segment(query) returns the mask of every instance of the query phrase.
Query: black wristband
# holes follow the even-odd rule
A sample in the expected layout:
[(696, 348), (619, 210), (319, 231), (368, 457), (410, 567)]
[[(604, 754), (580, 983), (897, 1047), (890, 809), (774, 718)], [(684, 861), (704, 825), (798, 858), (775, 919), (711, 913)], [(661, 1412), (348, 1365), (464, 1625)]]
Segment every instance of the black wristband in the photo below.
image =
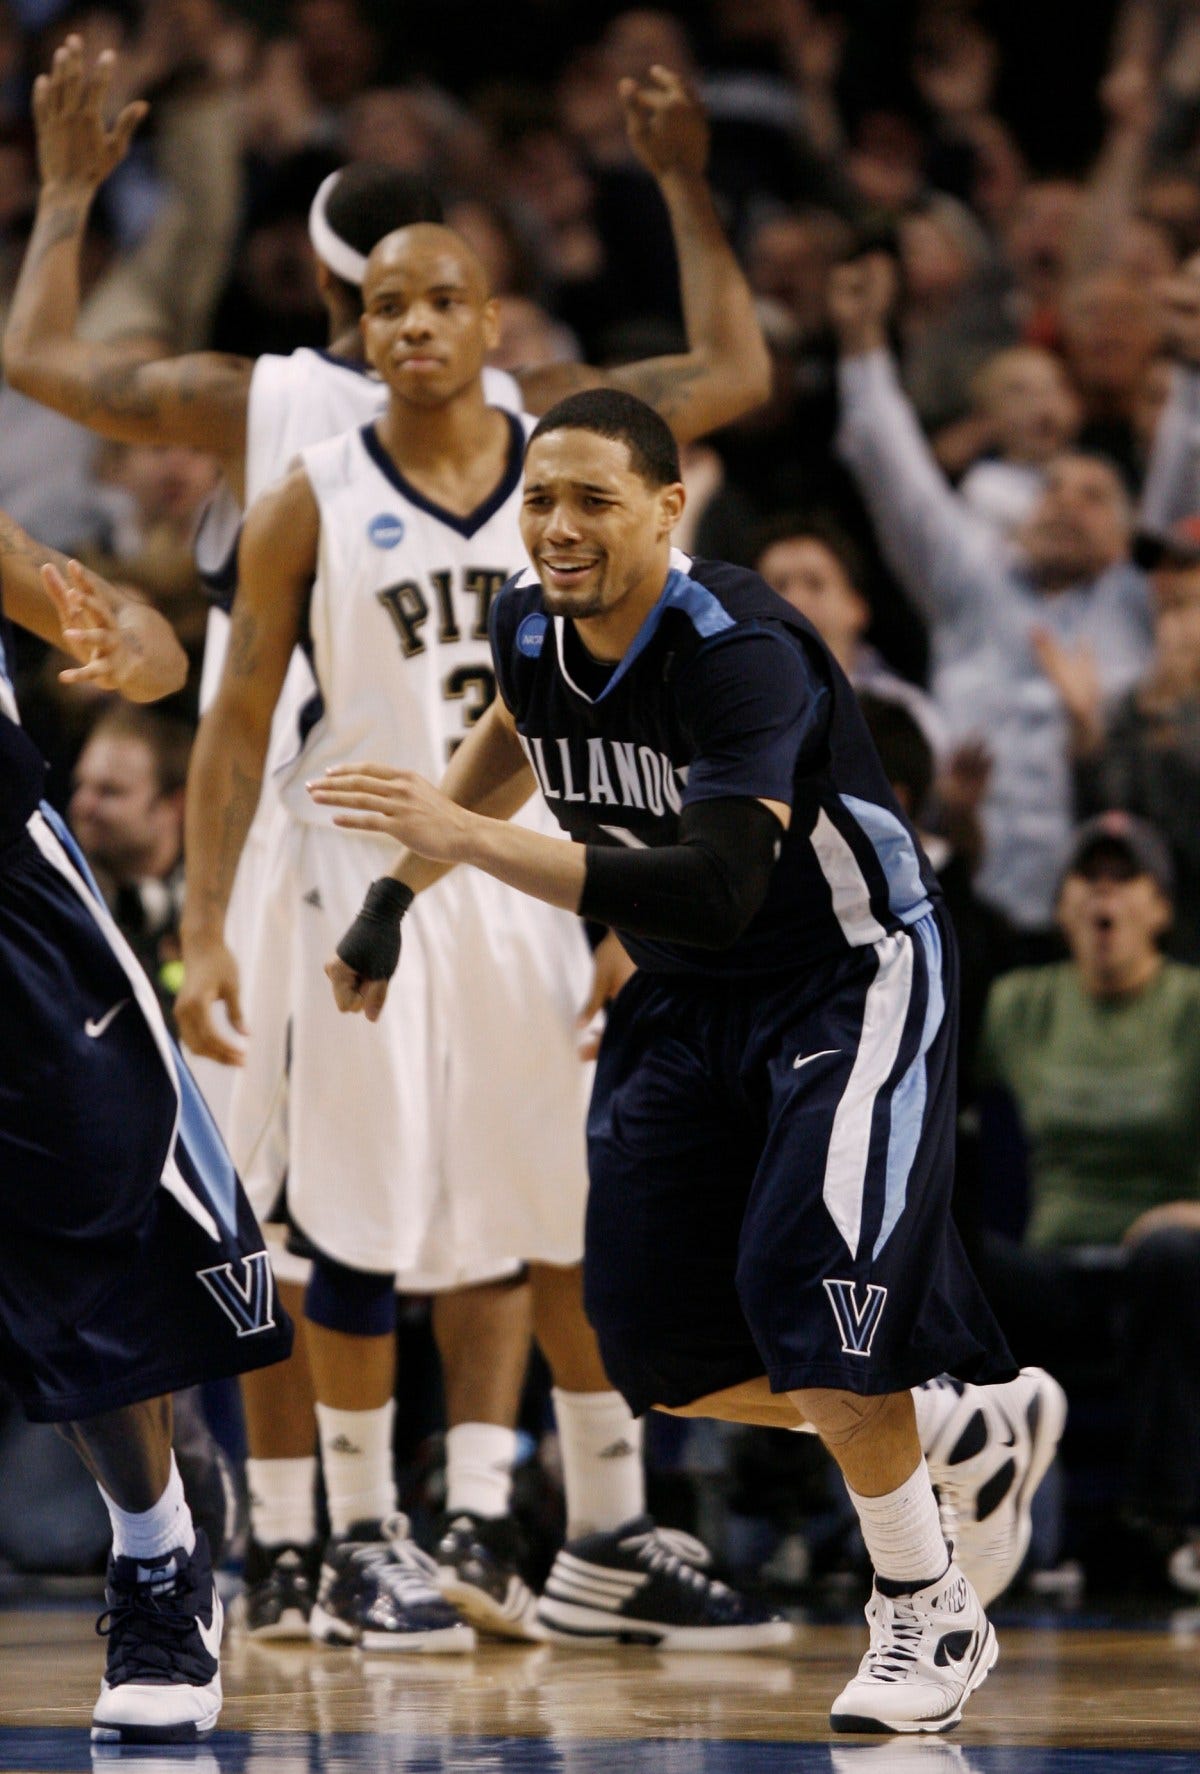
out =
[(377, 878), (369, 887), (360, 911), (336, 948), (337, 957), (360, 978), (370, 980), (389, 980), (398, 965), (401, 948), (401, 921), (414, 900), (413, 891), (392, 876)]

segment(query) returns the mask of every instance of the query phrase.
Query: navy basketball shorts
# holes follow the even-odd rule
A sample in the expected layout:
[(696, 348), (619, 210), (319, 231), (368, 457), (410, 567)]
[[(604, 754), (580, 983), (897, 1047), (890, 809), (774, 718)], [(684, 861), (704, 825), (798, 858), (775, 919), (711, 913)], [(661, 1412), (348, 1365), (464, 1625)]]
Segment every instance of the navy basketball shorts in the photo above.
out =
[(720, 983), (638, 973), (613, 1003), (600, 1052), (589, 1120), (590, 1188), (585, 1247), (585, 1301), (610, 1378), (637, 1414), (654, 1404), (677, 1407), (766, 1373), (772, 1392), (829, 1387), (870, 1395), (901, 1391), (944, 1371), (979, 1381), (1012, 1377), (1014, 1365), (949, 1219), (955, 1131), (956, 956), (948, 924), (932, 912), (911, 929), (779, 980)]
[(291, 1325), (277, 1305), (261, 1234), (222, 1153), (229, 1183), (219, 1198), (206, 1192), (205, 1150), (175, 1132), (181, 1100), (128, 968), (92, 909), (91, 895), (49, 820), (39, 814), (42, 848), (25, 832), (0, 855), (0, 1308), (0, 1370), (33, 1420), (73, 1420), (281, 1359), (290, 1347)]

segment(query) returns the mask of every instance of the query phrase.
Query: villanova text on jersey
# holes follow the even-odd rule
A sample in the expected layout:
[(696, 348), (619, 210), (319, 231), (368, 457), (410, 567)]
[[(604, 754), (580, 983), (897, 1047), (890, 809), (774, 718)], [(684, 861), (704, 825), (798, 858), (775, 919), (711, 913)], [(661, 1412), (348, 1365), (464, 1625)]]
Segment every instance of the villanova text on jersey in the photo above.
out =
[(681, 807), (706, 799), (751, 797), (788, 803), (793, 810), (766, 901), (746, 931), (727, 951), (710, 951), (633, 936), (623, 939), (637, 965), (652, 971), (757, 976), (829, 959), (922, 921), (939, 895), (936, 879), (888, 784), (849, 683), (811, 626), (752, 573), (725, 563), (694, 561), (674, 549), (664, 591), (620, 663), (608, 666), (589, 656), (571, 622), (547, 614), (538, 578), (531, 571), (514, 578), (492, 605), (492, 640), (498, 680), (548, 807), (569, 835), (582, 842), (639, 847), (677, 843)]

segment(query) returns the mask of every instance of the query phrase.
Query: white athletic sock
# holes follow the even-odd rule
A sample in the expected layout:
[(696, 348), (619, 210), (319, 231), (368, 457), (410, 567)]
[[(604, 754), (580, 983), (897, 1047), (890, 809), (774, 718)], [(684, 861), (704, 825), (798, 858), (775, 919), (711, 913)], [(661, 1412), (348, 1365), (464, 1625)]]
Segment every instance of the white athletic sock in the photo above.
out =
[(642, 1423), (633, 1416), (621, 1395), (613, 1390), (597, 1393), (568, 1392), (554, 1387), (552, 1397), (560, 1444), (567, 1515), (568, 1540), (587, 1533), (613, 1530), (645, 1512), (645, 1484), (642, 1457)]
[(196, 1543), (194, 1526), (173, 1452), (168, 1483), (158, 1502), (145, 1512), (131, 1512), (120, 1508), (102, 1486), (99, 1487), (112, 1522), (114, 1556), (134, 1558), (149, 1562), (181, 1547), (190, 1555)]
[(392, 1442), (394, 1401), (371, 1410), (349, 1411), (317, 1403), (316, 1411), (330, 1522), (334, 1534), (344, 1533), (356, 1522), (384, 1518), (397, 1509)]
[(315, 1455), (305, 1457), (269, 1458), (248, 1457), (245, 1463), (251, 1529), (254, 1539), (264, 1546), (276, 1546), (283, 1543), (306, 1544), (316, 1538), (315, 1488), (318, 1462)]
[(507, 1515), (511, 1501), (512, 1475), (518, 1440), (515, 1429), (482, 1422), (471, 1422), (451, 1426), (446, 1433), (446, 1512), (468, 1511), (480, 1517), (496, 1518)]
[(936, 1580), (946, 1571), (950, 1556), (941, 1529), (937, 1505), (924, 1458), (902, 1486), (879, 1497), (862, 1497), (847, 1485), (849, 1496), (859, 1518), (863, 1538), (876, 1575), (889, 1582), (919, 1587)]

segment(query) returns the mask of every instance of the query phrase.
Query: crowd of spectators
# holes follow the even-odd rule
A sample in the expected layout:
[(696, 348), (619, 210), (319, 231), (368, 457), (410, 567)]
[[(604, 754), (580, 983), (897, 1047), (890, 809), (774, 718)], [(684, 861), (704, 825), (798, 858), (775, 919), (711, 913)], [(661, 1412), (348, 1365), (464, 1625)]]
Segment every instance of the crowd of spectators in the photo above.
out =
[[(1138, 1546), (1125, 1578), (1200, 1586), (1187, 1535), (1200, 1521), (1200, 1140), (1195, 1011), (1200, 989), (1200, 6), (1193, 0), (866, 0), (702, 0), (654, 10), (523, 0), (490, 12), (464, 0), (418, 9), (354, 0), (0, 0), (0, 320), (14, 286), (37, 192), (30, 84), (67, 31), (118, 50), (117, 96), (151, 101), (137, 144), (96, 205), (86, 256), (85, 330), (173, 353), (205, 345), (247, 356), (326, 342), (305, 217), (318, 181), (348, 159), (378, 159), (428, 177), (486, 265), (501, 306), (498, 366), (576, 359), (603, 365), (672, 349), (683, 334), (671, 237), (655, 184), (631, 155), (616, 92), (620, 78), (663, 63), (695, 82), (711, 120), (710, 180), (754, 293), (774, 372), (768, 401), (685, 454), (687, 548), (753, 565), (815, 624), (866, 701), (881, 753), (945, 883), (965, 954), (960, 1220), (1019, 1358), (1077, 1378), (1082, 1413), (1098, 1388), (1110, 1413), (1116, 1505)], [(22, 708), (52, 767), (51, 786), (167, 1001), (175, 974), (181, 859), (179, 803), (197, 676), (167, 716), (127, 716), (61, 690), (42, 646), (18, 649)], [(194, 453), (105, 443), (5, 386), (0, 389), (0, 504), (39, 537), (136, 586), (168, 612), (198, 664), (205, 618), (189, 540), (218, 468)], [(1090, 1476), (1067, 1488), (1084, 1520)], [(1002, 1091), (1015, 1133), (993, 1118)]]

